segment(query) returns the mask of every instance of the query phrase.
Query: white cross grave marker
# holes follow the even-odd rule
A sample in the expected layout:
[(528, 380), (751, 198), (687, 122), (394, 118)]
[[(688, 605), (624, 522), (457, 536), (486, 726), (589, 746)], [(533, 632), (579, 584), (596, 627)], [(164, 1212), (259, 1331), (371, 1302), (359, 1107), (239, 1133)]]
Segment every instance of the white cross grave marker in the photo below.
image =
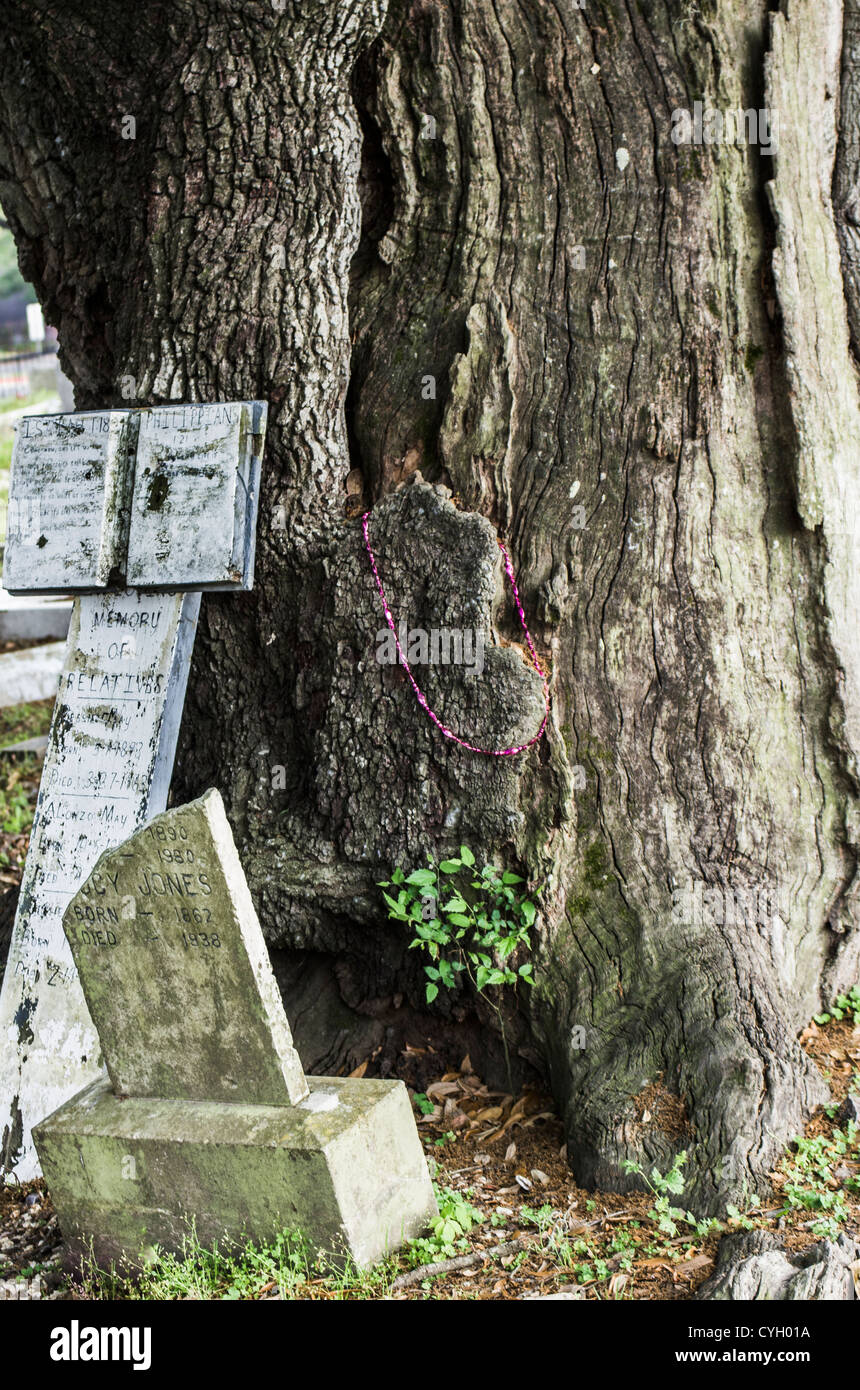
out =
[(100, 1048), (62, 926), (63, 912), (101, 854), (165, 808), (202, 590), (246, 590), (252, 587), (257, 499), (267, 408), (261, 401), (25, 417), (18, 428), (12, 463), (3, 584), (12, 592), (77, 593), (0, 1001), (0, 1172), (13, 1171), (23, 1182), (39, 1173), (30, 1128), (99, 1074)]

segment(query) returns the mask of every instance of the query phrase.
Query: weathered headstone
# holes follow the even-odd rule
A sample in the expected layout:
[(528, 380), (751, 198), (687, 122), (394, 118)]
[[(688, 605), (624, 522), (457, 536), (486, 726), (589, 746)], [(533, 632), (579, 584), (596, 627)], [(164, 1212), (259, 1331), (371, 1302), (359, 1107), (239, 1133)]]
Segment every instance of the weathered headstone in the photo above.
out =
[(30, 1126), (98, 1074), (98, 1045), (60, 920), (67, 904), (102, 852), (165, 806), (202, 589), (248, 589), (252, 584), (256, 506), (266, 413), (264, 402), (243, 403), (27, 417), (18, 430), (13, 456), (3, 582), (11, 592), (77, 592), (25, 872), (0, 1002), (0, 1171), (13, 1170), (22, 1181), (39, 1172)]
[(34, 1129), (35, 1139), (73, 1264), (92, 1251), (100, 1264), (140, 1265), (154, 1246), (177, 1251), (192, 1225), (203, 1242), (271, 1239), (281, 1228), (301, 1232), (313, 1249), (367, 1265), (415, 1234), (436, 1214), (435, 1199), (404, 1083), (303, 1076), (219, 793), (210, 790), (199, 801), (162, 813), (117, 848), (103, 855), (65, 914), (64, 925), (101, 1041), (109, 1076), (93, 1083)]
[(191, 1100), (240, 1099), (256, 1104), (285, 1105), (303, 1099), (309, 1091), (288, 1030), (277, 985), (220, 797), (214, 790), (198, 801), (157, 818), (136, 835), (103, 856), (66, 911), (65, 927), (92, 1019), (97, 1023), (109, 1076), (116, 1094)]

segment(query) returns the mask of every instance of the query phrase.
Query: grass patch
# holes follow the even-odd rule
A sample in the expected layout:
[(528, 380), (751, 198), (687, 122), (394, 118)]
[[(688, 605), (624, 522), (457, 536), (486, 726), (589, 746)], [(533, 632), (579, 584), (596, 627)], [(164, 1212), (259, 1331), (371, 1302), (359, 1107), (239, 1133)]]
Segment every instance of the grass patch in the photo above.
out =
[(12, 744), (46, 734), (49, 730), (54, 701), (51, 697), (41, 701), (0, 708), (0, 750)]
[(162, 1301), (193, 1300), (216, 1301), (257, 1300), (263, 1298), (338, 1300), (384, 1297), (396, 1273), (395, 1261), (387, 1260), (366, 1271), (360, 1270), (348, 1259), (338, 1269), (311, 1255), (301, 1236), (287, 1231), (278, 1233), (270, 1243), (202, 1246), (193, 1227), (183, 1240), (181, 1252), (175, 1255), (158, 1249), (144, 1272), (134, 1278), (101, 1271), (91, 1260), (83, 1276), (83, 1296), (97, 1300), (127, 1300)]
[(398, 1272), (461, 1254), (468, 1250), (467, 1235), (484, 1220), (484, 1215), (469, 1202), (467, 1194), (434, 1185), (440, 1214), (429, 1225), (426, 1235), (408, 1242), (397, 1256), (388, 1257), (367, 1270), (360, 1270), (349, 1257), (336, 1265), (312, 1255), (300, 1234), (282, 1230), (268, 1243), (202, 1245), (192, 1224), (177, 1255), (158, 1249), (144, 1271), (133, 1276), (101, 1271), (91, 1257), (83, 1274), (83, 1291), (86, 1297), (104, 1300), (256, 1300), (264, 1297), (338, 1299), (385, 1298)]
[(41, 760), (33, 754), (13, 755), (7, 755), (4, 765), (4, 778), (0, 786), (0, 866), (23, 865), (23, 843), (21, 838), (29, 833), (34, 815), (41, 771)]
[(58, 392), (54, 389), (42, 388), (23, 397), (8, 397), (0, 400), (0, 417), (4, 414), (30, 407), (56, 398)]

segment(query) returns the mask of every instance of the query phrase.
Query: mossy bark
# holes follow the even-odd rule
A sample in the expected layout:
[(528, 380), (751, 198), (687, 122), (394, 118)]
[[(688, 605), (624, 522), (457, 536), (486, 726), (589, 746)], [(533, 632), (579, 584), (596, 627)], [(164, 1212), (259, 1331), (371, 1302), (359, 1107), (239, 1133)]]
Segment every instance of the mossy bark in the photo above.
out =
[[(507, 0), (410, 0), (352, 3), (126, 5), (7, 0), (0, 114), (0, 196), (84, 407), (121, 401), (131, 378), (137, 401), (266, 397), (271, 411), (254, 594), (205, 598), (174, 794), (221, 788), (267, 934), (291, 996), (305, 1004), (301, 952), (339, 985), (323, 1006), (343, 1036), (307, 1038), (329, 1069), (421, 1027), (421, 969), (380, 913), (379, 872), (460, 842), (524, 867), (546, 886), (535, 953), (538, 988), (508, 1012), (516, 1054), (547, 1069), (566, 1118), (569, 1157), (579, 1179), (618, 1185), (625, 1156), (663, 1162), (680, 1146), (691, 1150), (692, 1198), (704, 1205), (759, 1178), (824, 1089), (795, 1042), (805, 1018), (857, 972), (857, 607), (845, 510), (857, 466), (857, 391), (829, 183), (837, 153), (841, 7), (680, 0), (517, 5)], [(515, 615), (504, 601), (495, 531), (509, 540), (530, 624), (552, 676), (553, 714), (545, 741), (518, 760), (480, 759), (440, 739), (399, 673), (373, 659), (382, 619), (356, 521), (366, 504), (391, 604), (413, 626), (478, 626), (497, 636), (483, 681), (444, 667), (426, 681), (448, 725), (488, 746), (524, 736), (540, 722), (540, 685), (518, 654)], [(783, 143), (775, 160), (754, 147), (675, 146), (670, 113), (701, 98), (720, 109), (779, 108)], [(786, 909), (763, 922), (675, 921), (672, 892), (695, 880), (724, 895), (775, 889)], [(441, 1017), (462, 1029), (471, 1006), (461, 997)], [(136, 117), (136, 139), (122, 139), (123, 115)]]

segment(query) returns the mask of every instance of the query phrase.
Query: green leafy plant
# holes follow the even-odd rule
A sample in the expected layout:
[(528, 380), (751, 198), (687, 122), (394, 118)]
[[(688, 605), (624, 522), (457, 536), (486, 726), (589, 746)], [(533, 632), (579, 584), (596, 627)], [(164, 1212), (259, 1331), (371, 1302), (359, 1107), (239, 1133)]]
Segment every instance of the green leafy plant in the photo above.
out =
[(622, 1165), (627, 1174), (634, 1173), (641, 1177), (655, 1198), (653, 1207), (649, 1209), (648, 1215), (664, 1235), (675, 1237), (678, 1232), (678, 1222), (682, 1222), (692, 1228), (701, 1239), (715, 1229), (721, 1229), (719, 1222), (712, 1218), (700, 1220), (690, 1211), (671, 1204), (670, 1197), (682, 1195), (685, 1185), (683, 1170), (688, 1156), (685, 1150), (675, 1156), (671, 1167), (664, 1175), (654, 1166), (649, 1175), (637, 1161), (627, 1159)]
[(740, 1229), (747, 1231), (753, 1229), (755, 1225), (754, 1220), (746, 1213), (741, 1211), (739, 1207), (735, 1204), (726, 1204), (726, 1211), (729, 1223), (733, 1228)]
[(513, 956), (531, 947), (530, 932), (537, 914), (536, 904), (521, 891), (522, 877), (489, 864), (479, 869), (472, 851), (461, 845), (459, 858), (444, 859), (437, 865), (429, 855), (427, 868), (417, 869), (407, 875), (398, 867), (390, 879), (380, 883), (390, 919), (407, 924), (415, 934), (409, 949), (419, 949), (427, 955), (430, 963), (425, 965), (427, 1003), (433, 1003), (441, 988), (454, 989), (464, 973), (480, 993), (489, 986), (512, 986), (522, 980), (532, 985), (532, 965), (527, 961), (515, 968)]
[(542, 1232), (551, 1229), (555, 1220), (555, 1213), (553, 1207), (548, 1204), (544, 1204), (538, 1208), (532, 1208), (524, 1203), (520, 1207), (518, 1215), (521, 1222), (527, 1225), (534, 1225)]
[(472, 1229), (483, 1220), (482, 1213), (468, 1200), (471, 1192), (460, 1192), (450, 1188), (441, 1188), (433, 1183), (440, 1215), (430, 1223), (430, 1234), (410, 1241), (406, 1253), (407, 1260), (414, 1267), (453, 1257), (469, 1248), (465, 1238)]
[(831, 1136), (819, 1135), (811, 1139), (799, 1138), (795, 1139), (795, 1152), (782, 1164), (787, 1180), (784, 1193), (788, 1207), (822, 1213), (812, 1226), (814, 1234), (835, 1239), (849, 1214), (844, 1191), (860, 1191), (860, 1177), (850, 1177), (840, 1184), (834, 1176), (833, 1169), (848, 1154), (858, 1154), (858, 1126), (850, 1120), (844, 1130), (834, 1129)]
[(832, 1021), (842, 1021), (848, 1017), (856, 1025), (860, 1025), (860, 984), (856, 984), (845, 994), (840, 994), (831, 1006), (829, 1011), (814, 1016), (815, 1022), (821, 1026), (823, 1026)]
[(435, 1147), (439, 1147), (442, 1148), (456, 1140), (456, 1135), (454, 1131), (449, 1130), (437, 1137), (432, 1141)]

